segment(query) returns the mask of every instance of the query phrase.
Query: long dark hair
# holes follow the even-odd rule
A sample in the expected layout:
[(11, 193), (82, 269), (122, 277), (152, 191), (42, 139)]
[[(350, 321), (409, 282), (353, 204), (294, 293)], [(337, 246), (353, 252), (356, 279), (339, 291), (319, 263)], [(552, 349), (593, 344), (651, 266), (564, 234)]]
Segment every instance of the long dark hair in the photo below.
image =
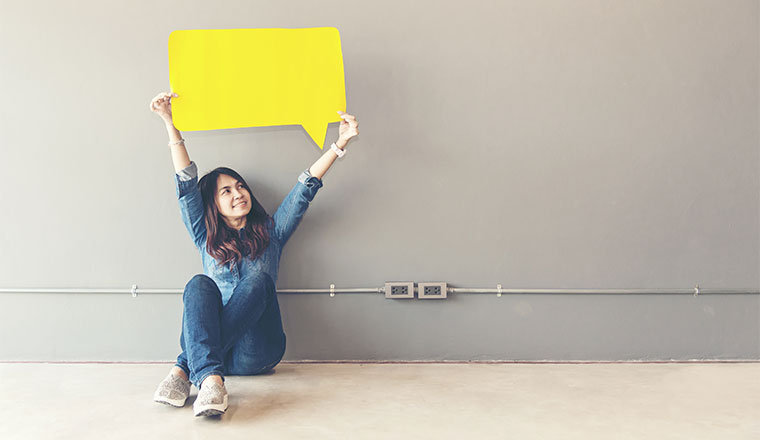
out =
[[(216, 259), (220, 266), (230, 262), (234, 264), (241, 260), (244, 256), (249, 255), (253, 259), (262, 254), (269, 244), (270, 239), (267, 227), (270, 223), (274, 225), (274, 221), (254, 196), (246, 181), (235, 171), (226, 167), (218, 167), (205, 175), (198, 181), (205, 209), (205, 220), (207, 232), (207, 252)], [(230, 228), (223, 219), (218, 210), (215, 200), (218, 178), (220, 174), (228, 175), (238, 180), (250, 194), (251, 204), (251, 209), (246, 218), (246, 225), (242, 234)]]

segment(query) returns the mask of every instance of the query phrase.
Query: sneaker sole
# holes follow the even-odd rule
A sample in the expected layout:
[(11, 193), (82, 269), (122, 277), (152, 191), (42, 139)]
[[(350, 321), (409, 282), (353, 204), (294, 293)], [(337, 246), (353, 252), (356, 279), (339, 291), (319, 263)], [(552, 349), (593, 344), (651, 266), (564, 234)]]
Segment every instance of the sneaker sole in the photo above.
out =
[(220, 415), (224, 413), (228, 406), (228, 395), (225, 395), (223, 399), (223, 403), (219, 404), (209, 404), (198, 407), (194, 409), (195, 416), (211, 416)]
[(186, 404), (186, 399), (178, 400), (180, 399), (170, 399), (166, 397), (160, 396), (154, 396), (154, 402), (155, 402), (176, 407), (182, 407)]

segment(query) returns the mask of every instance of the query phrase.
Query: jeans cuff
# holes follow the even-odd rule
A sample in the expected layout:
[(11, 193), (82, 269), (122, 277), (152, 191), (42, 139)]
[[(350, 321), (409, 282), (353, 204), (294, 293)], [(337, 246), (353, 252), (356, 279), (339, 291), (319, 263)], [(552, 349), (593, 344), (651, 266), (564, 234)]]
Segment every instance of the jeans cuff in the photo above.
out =
[(174, 366), (178, 367), (183, 370), (184, 373), (186, 374), (188, 378), (190, 377), (190, 373), (189, 369), (188, 369), (182, 365), (176, 362)]
[(225, 382), (225, 378), (223, 372), (215, 371), (209, 371), (201, 376), (198, 380), (196, 386), (200, 391), (201, 386), (203, 382), (208, 376), (213, 375), (219, 375), (221, 378), (223, 383)]

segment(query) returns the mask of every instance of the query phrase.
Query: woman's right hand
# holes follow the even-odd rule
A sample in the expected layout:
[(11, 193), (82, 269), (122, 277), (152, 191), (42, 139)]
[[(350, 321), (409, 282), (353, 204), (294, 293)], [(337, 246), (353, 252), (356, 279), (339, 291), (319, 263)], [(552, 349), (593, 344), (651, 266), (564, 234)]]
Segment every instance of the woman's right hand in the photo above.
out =
[(157, 95), (150, 103), (150, 110), (155, 113), (159, 115), (166, 123), (173, 123), (172, 121), (171, 103), (170, 101), (172, 97), (176, 97), (179, 96), (175, 93), (162, 92)]

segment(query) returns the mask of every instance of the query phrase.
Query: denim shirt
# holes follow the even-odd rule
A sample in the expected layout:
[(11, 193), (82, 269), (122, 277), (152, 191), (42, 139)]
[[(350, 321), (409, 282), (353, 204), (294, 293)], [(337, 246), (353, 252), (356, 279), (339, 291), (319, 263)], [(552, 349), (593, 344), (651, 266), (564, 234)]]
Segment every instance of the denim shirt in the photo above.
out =
[[(245, 255), (242, 260), (233, 265), (229, 263), (222, 266), (207, 252), (206, 242), (207, 234), (202, 197), (198, 184), (198, 175), (196, 163), (191, 161), (190, 165), (174, 175), (182, 219), (196, 247), (200, 252), (205, 274), (214, 279), (222, 294), (222, 302), (226, 305), (240, 281), (254, 274), (262, 272), (267, 273), (276, 285), (280, 258), (284, 246), (297, 227), (318, 190), (323, 184), (322, 180), (311, 175), (308, 169), (301, 173), (295, 185), (273, 214), (274, 226), (268, 226), (270, 242), (264, 252), (254, 259)], [(237, 233), (242, 234), (243, 227)]]

